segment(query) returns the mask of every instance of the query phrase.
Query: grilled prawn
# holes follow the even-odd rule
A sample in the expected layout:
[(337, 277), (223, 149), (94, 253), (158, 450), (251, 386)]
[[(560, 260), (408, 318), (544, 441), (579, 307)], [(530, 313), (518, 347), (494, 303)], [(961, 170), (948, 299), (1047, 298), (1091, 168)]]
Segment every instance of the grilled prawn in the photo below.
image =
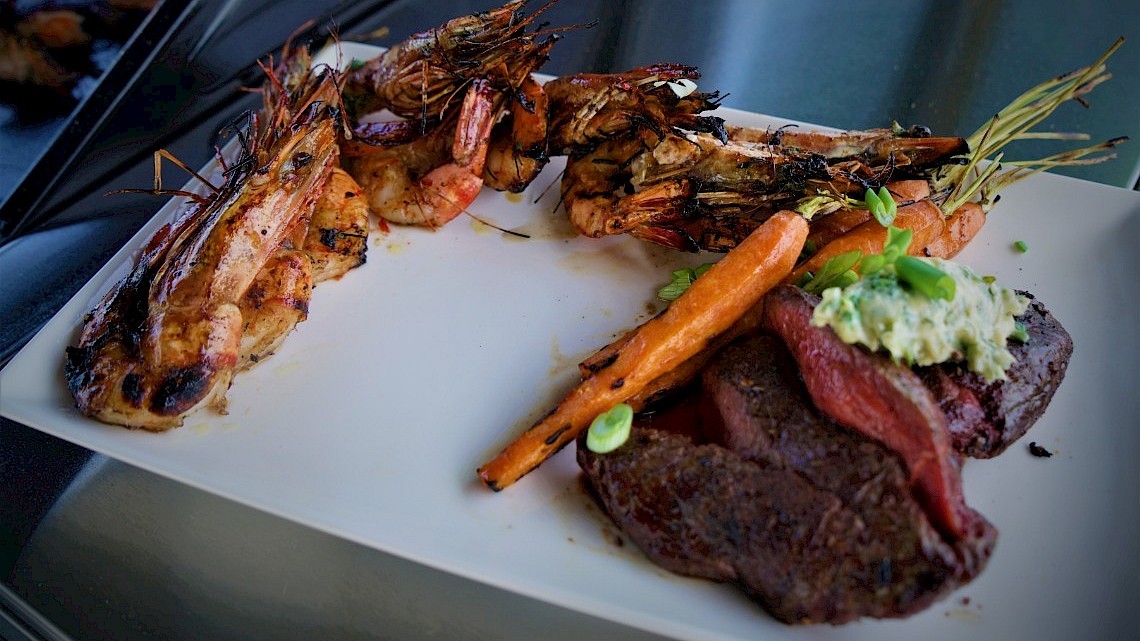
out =
[[(795, 210), (811, 220), (813, 228), (832, 236), (857, 228), (871, 217), (861, 198), (866, 191), (915, 180), (925, 182), (924, 207), (941, 212), (940, 229), (922, 250), (925, 255), (952, 257), (979, 231), (1001, 188), (1021, 178), (1052, 167), (1102, 162), (1113, 157), (1112, 148), (1127, 139), (1120, 138), (1038, 159), (1012, 162), (1002, 159), (1003, 146), (1020, 138), (1088, 139), (1080, 134), (1029, 131), (1062, 103), (1078, 99), (1109, 78), (1104, 62), (1123, 41), (1118, 41), (1092, 65), (1042, 83), (1023, 94), (967, 138), (935, 137), (920, 127), (834, 133), (801, 130), (790, 127), (768, 130), (727, 127), (717, 138), (702, 129), (706, 117), (694, 115), (694, 125), (675, 120), (665, 135), (646, 136), (645, 127), (594, 128), (602, 140), (583, 153), (570, 155), (562, 187), (562, 200), (574, 225), (587, 236), (623, 233), (681, 250), (728, 251), (771, 214), (782, 209)], [(643, 118), (646, 109), (616, 110), (631, 123)], [(581, 131), (585, 111), (578, 110), (569, 121)], [(555, 89), (547, 87), (555, 105)]]
[(544, 86), (550, 102), (550, 147), (553, 153), (574, 157), (591, 151), (602, 142), (621, 136), (651, 132), (658, 141), (670, 132), (690, 131), (710, 133), (726, 141), (724, 125), (720, 118), (700, 114), (715, 109), (719, 104), (720, 94), (695, 91), (695, 81), (701, 78), (698, 70), (692, 66), (662, 63), (613, 74), (580, 74), (553, 79)]
[(946, 163), (966, 149), (964, 140), (874, 131), (831, 135), (820, 133), (785, 135), (780, 145), (739, 138), (741, 130), (730, 130), (727, 144), (706, 134), (668, 135), (629, 163), (628, 183), (635, 191), (619, 197), (601, 226), (585, 230), (593, 235), (628, 231), (638, 237), (678, 249), (727, 251), (776, 211), (801, 209), (803, 201), (819, 193), (833, 194), (832, 203), (847, 195), (858, 197), (869, 188), (878, 188), (893, 180), (915, 176)]
[[(186, 210), (178, 219), (160, 229), (146, 245), (129, 273), (85, 319), (77, 346), (68, 348), (65, 369), (68, 386), (80, 411), (102, 421), (151, 430), (164, 430), (181, 424), (186, 414), (207, 404), (221, 408), (235, 371), (265, 355), (306, 312), (312, 281), (312, 265), (304, 250), (311, 214), (337, 158), (336, 141), (341, 124), (336, 73), (311, 71), (307, 51), (291, 52), (286, 48), (281, 66), (270, 70), (261, 113), (252, 115), (239, 158), (228, 165), (224, 184)], [(287, 308), (299, 313), (282, 315)]]
[(490, 11), (451, 20), (437, 28), (414, 35), (349, 73), (343, 96), (353, 119), (384, 109), (402, 120), (357, 126), (356, 141), (346, 148), (346, 168), (362, 184), (373, 211), (392, 222), (433, 227), (445, 224), (466, 209), (484, 184), (496, 189), (522, 191), (548, 161), (546, 136), (547, 102), (540, 84), (530, 75), (543, 64), (557, 39), (554, 32), (527, 29), (545, 7), (528, 17), (520, 13), (525, 1), (517, 0)]

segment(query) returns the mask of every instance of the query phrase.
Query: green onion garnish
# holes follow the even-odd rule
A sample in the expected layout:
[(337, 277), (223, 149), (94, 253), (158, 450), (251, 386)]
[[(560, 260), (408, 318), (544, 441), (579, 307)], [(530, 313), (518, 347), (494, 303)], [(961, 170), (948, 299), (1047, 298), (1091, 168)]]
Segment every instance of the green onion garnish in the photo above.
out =
[(883, 254), (875, 254), (864, 257), (859, 263), (855, 270), (862, 276), (867, 276), (872, 275), (880, 271), (887, 263)]
[(1013, 243), (1013, 247), (1017, 252), (1022, 253), (1026, 253), (1028, 250), (1028, 246), (1026, 242), (1021, 240), (1019, 240)]
[(586, 441), (586, 446), (590, 451), (600, 454), (604, 454), (612, 451), (623, 445), (630, 435), (633, 416), (633, 411), (631, 406), (625, 403), (619, 403), (609, 410), (601, 414), (595, 418), (588, 429)]
[[(858, 281), (860, 277), (873, 275), (888, 265), (893, 265), (900, 280), (932, 299), (940, 298), (951, 301), (955, 295), (956, 287), (954, 279), (928, 261), (907, 255), (907, 251), (913, 237), (913, 231), (887, 225), (887, 236), (882, 253), (865, 256), (859, 250), (843, 253), (828, 260), (813, 277), (803, 278), (796, 283), (809, 293), (818, 294), (831, 287), (844, 287)], [(867, 193), (875, 197), (872, 192)]]
[(694, 268), (684, 268), (673, 271), (671, 275), (672, 281), (667, 285), (658, 290), (657, 296), (662, 300), (670, 302), (680, 297), (699, 276), (703, 275), (714, 263), (706, 263)]
[(888, 263), (893, 263), (899, 256), (906, 256), (913, 237), (913, 231), (910, 229), (902, 229), (892, 226), (887, 226), (887, 236), (882, 254)]
[(871, 188), (867, 189), (865, 196), (865, 202), (868, 209), (874, 216), (879, 223), (886, 227), (891, 226), (897, 214), (897, 205), (890, 194), (886, 187), (881, 187), (877, 194)]
[(800, 262), (809, 258), (816, 253), (817, 249), (813, 241), (807, 239), (796, 262)]
[(1029, 338), (1027, 328), (1019, 321), (1015, 321), (1015, 327), (1013, 333), (1010, 334), (1009, 338), (1023, 344), (1028, 342)]
[(854, 272), (854, 268), (862, 256), (862, 251), (854, 250), (836, 256), (826, 261), (817, 273), (803, 288), (810, 293), (817, 294), (831, 287), (843, 287), (858, 280), (858, 274)]
[(915, 289), (932, 299), (953, 300), (956, 288), (954, 279), (929, 262), (922, 259), (910, 256), (900, 256), (894, 263), (896, 271), (900, 279)]

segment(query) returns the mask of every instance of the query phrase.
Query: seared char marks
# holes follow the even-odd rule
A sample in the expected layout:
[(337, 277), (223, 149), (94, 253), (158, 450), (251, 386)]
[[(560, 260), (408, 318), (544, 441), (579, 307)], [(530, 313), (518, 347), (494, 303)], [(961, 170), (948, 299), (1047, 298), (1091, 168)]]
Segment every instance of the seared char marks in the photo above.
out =
[(166, 374), (156, 388), (150, 403), (150, 411), (165, 416), (178, 415), (196, 406), (209, 390), (216, 373), (205, 364), (198, 364), (184, 368), (174, 368)]

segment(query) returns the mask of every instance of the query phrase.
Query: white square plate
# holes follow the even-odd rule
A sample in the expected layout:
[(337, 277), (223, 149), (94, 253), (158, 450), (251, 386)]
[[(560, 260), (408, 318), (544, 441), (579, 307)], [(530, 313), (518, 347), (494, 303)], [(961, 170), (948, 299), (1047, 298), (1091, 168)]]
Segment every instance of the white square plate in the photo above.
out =
[[(1031, 290), (1055, 313), (1074, 337), (1075, 352), (1066, 378), (1048, 411), (1022, 442), (994, 461), (967, 461), (964, 472), (968, 501), (1002, 532), (992, 561), (980, 578), (924, 612), (902, 621), (866, 621), (838, 628), (782, 626), (730, 587), (671, 575), (646, 561), (634, 547), (611, 544), (613, 528), (580, 489), (572, 447), (503, 493), (493, 494), (477, 481), (474, 470), (556, 402), (575, 380), (577, 361), (660, 309), (654, 294), (673, 268), (703, 262), (708, 257), (677, 254), (625, 237), (596, 240), (577, 237), (556, 205), (561, 162), (553, 162), (521, 198), (485, 191), (469, 210), (481, 219), (531, 235), (522, 241), (463, 216), (438, 231), (402, 228), (371, 236), (367, 265), (315, 289), (309, 316), (275, 355), (235, 379), (226, 416), (208, 410), (192, 415), (183, 427), (157, 435), (88, 421), (74, 410), (61, 373), (65, 347), (74, 344), (82, 317), (125, 271), (138, 247), (175, 211), (171, 202), (71, 300), (0, 373), (0, 414), (60, 438), (237, 501), (408, 559), (594, 615), (681, 639), (1013, 639), (1137, 638), (1140, 595), (1140, 317), (1136, 279), (1140, 271), (1140, 194), (1054, 175), (1037, 176), (1007, 190), (981, 234), (959, 259), (1009, 286)], [(779, 127), (788, 121), (725, 109), (721, 115), (736, 124)], [(1056, 452), (1051, 459), (1034, 458), (1025, 449), (1031, 439)], [(1010, 248), (1017, 239), (1029, 244), (1025, 255)]]

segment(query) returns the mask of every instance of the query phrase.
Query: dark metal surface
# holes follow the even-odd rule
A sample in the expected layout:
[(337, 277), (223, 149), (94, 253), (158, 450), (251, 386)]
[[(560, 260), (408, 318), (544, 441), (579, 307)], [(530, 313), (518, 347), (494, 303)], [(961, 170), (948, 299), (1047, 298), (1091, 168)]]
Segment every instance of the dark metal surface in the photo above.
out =
[[(639, 632), (429, 569), (235, 504), (0, 419), (0, 603), (9, 603), (0, 613), (36, 612), (56, 630), (75, 638), (160, 639), (243, 638), (652, 638)], [(702, 87), (728, 92), (727, 105), (843, 128), (925, 124), (937, 133), (967, 134), (1022, 90), (1048, 77), (1091, 62), (1121, 34), (1131, 39), (1110, 63), (1117, 77), (1093, 93), (1091, 110), (1066, 104), (1048, 127), (1089, 132), (1095, 140), (1132, 135), (1116, 162), (1066, 173), (1123, 187), (1135, 186), (1140, 159), (1140, 8), (1130, 0), (1078, 3), (1056, 0), (851, 2), (563, 0), (546, 15), (554, 25), (600, 20), (595, 28), (566, 34), (544, 72), (618, 70), (663, 60), (697, 64), (703, 71)], [(332, 2), (249, 0), (193, 0), (173, 11), (170, 0), (128, 47), (130, 60), (108, 77), (125, 87), (81, 106), (53, 146), (4, 152), (45, 155), (0, 210), (4, 236), (23, 233), (0, 248), (0, 358), (7, 360), (162, 204), (149, 196), (103, 197), (111, 189), (150, 185), (152, 151), (163, 146), (195, 168), (210, 158), (209, 138), (220, 123), (250, 104), (241, 87), (256, 84), (255, 59), (273, 51), (307, 19), (316, 18), (312, 33), (325, 33), (332, 24), (345, 36), (389, 27), (384, 43), (494, 2)], [(0, 633), (20, 633), (0, 618)]]

